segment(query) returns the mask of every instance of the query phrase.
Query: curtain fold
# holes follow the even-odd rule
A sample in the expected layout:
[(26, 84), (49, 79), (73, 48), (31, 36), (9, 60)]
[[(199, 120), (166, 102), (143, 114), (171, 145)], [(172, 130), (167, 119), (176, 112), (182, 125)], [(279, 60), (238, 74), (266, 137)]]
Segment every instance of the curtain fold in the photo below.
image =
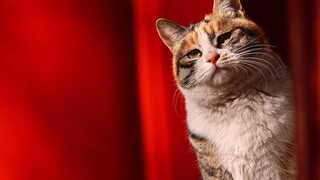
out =
[[(133, 5), (135, 32), (135, 43), (137, 67), (137, 71), (139, 95), (142, 134), (145, 174), (146, 179), (155, 180), (160, 180), (165, 179), (169, 180), (178, 179), (195, 179), (200, 175), (196, 170), (193, 155), (189, 152), (192, 150), (188, 146), (184, 119), (178, 117), (176, 113), (181, 113), (181, 103), (176, 101), (181, 101), (172, 77), (171, 62), (171, 56), (158, 37), (155, 27), (156, 19), (160, 17), (163, 10), (161, 9), (166, 3), (158, 0), (148, 1), (150, 0), (134, 0)], [(170, 2), (175, 5), (178, 2)], [(184, 149), (181, 151), (178, 149)]]
[(306, 96), (307, 86), (307, 82), (305, 81), (306, 67), (307, 66), (305, 62), (300, 59), (305, 59), (304, 57), (306, 53), (305, 40), (305, 30), (303, 20), (305, 17), (304, 10), (302, 5), (302, 1), (298, 0), (294, 1), (288, 1), (288, 17), (293, 17), (288, 20), (289, 29), (288, 34), (289, 40), (290, 58), (292, 65), (294, 86), (295, 96), (295, 105), (296, 133), (296, 141), (300, 146), (297, 147), (297, 154), (299, 154), (299, 167), (300, 171), (299, 175), (299, 179), (309, 179), (309, 173), (307, 172), (309, 168), (309, 160), (308, 151), (310, 143), (307, 137), (308, 136), (307, 131), (309, 124), (304, 121), (308, 119), (307, 108), (308, 104)]
[(319, 12), (320, 5), (320, 1), (316, 1), (313, 7), (314, 12), (316, 12), (315, 25), (316, 26), (315, 28), (316, 36), (315, 34), (316, 40), (315, 39), (316, 45), (315, 44), (316, 59), (316, 83), (314, 83), (318, 86), (316, 87), (317, 97), (317, 117), (316, 128), (315, 132), (317, 137), (316, 136), (316, 141), (318, 141), (316, 154), (316, 158), (314, 162), (318, 164), (315, 165), (314, 172), (317, 176), (316, 179), (320, 179), (320, 142), (319, 144), (320, 138), (320, 110), (319, 112), (320, 104), (320, 10)]
[(319, 62), (319, 44), (316, 37), (319, 37), (319, 32), (318, 28), (320, 24), (318, 10), (320, 6), (318, 1), (288, 0), (287, 2), (288, 22), (289, 30), (288, 28), (289, 40), (290, 60), (291, 60), (294, 84), (295, 102), (296, 135), (297, 149), (299, 164), (299, 179), (320, 179), (319, 173), (320, 143), (320, 134), (319, 101), (316, 100), (320, 98), (319, 83), (319, 79), (320, 79), (318, 66)]
[(135, 45), (137, 65), (137, 70), (139, 97), (143, 146), (145, 170), (146, 179), (170, 179), (170, 160), (169, 147), (168, 121), (169, 117), (167, 112), (166, 105), (171, 103), (167, 102), (165, 87), (161, 85), (165, 84), (165, 71), (163, 68), (162, 55), (160, 51), (160, 45), (156, 40), (156, 33), (154, 30), (154, 17), (158, 16), (158, 1), (136, 0), (133, 3), (134, 20), (135, 28)]

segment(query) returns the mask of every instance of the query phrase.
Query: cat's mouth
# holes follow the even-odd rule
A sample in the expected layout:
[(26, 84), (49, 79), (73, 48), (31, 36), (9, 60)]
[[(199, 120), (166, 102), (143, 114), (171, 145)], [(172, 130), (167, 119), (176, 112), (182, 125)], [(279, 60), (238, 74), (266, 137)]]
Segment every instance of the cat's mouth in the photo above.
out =
[(213, 74), (217, 74), (224, 73), (228, 72), (232, 70), (232, 65), (231, 67), (229, 63), (218, 63), (213, 66), (215, 66)]
[(234, 71), (231, 66), (224, 64), (217, 64), (212, 66), (212, 70), (210, 74), (207, 82), (212, 85), (217, 86), (225, 84), (229, 82), (235, 74), (234, 75)]
[(210, 78), (216, 79), (214, 78), (224, 79), (225, 76), (230, 76), (230, 73), (232, 73), (232, 69), (231, 68), (223, 67), (216, 67), (215, 71), (212, 73), (212, 77)]

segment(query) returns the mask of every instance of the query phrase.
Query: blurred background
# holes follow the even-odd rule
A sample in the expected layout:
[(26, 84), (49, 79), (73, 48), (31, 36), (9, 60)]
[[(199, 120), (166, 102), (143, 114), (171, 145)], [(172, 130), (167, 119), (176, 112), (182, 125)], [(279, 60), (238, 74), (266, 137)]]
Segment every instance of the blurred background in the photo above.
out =
[[(157, 180), (198, 179), (199, 175), (194, 154), (188, 144), (184, 116), (183, 99), (176, 88), (171, 71), (171, 54), (157, 35), (155, 24), (157, 18), (164, 17), (185, 25), (198, 22), (212, 10), (213, 0), (196, 1), (192, 0), (123, 0), (119, 1), (91, 0), (0, 0), (0, 180), (99, 180), (106, 179), (122, 180), (135, 179)], [(299, 179), (320, 179), (320, 55), (320, 0), (270, 0), (266, 1), (242, 0), (246, 15), (262, 26), (275, 49), (288, 64), (292, 71), (294, 81), (297, 152), (299, 156)]]

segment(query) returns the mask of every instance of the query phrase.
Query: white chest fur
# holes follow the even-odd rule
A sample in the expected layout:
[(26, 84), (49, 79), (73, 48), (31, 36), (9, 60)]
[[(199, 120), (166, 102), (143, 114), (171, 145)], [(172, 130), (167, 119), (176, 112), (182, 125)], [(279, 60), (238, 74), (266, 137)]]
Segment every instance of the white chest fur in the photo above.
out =
[(280, 174), (279, 161), (283, 148), (282, 144), (285, 142), (290, 142), (292, 138), (292, 128), (291, 105), (289, 97), (284, 94), (278, 94), (274, 96), (269, 96), (258, 91), (252, 90), (237, 95), (226, 97), (226, 99), (217, 102), (216, 95), (205, 93), (209, 91), (202, 89), (198, 89), (184, 92), (186, 96), (187, 116), (187, 122), (189, 130), (194, 133), (208, 139), (217, 146), (220, 154), (222, 164), (233, 176), (235, 180), (256, 179), (281, 179)]

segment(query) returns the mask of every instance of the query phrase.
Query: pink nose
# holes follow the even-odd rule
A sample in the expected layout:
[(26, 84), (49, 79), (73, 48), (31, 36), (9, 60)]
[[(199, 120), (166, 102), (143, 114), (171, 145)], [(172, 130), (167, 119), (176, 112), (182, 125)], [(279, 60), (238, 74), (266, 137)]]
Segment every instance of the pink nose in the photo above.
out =
[(218, 53), (215, 52), (210, 54), (207, 56), (207, 62), (211, 62), (212, 64), (216, 64), (216, 63), (220, 56)]

